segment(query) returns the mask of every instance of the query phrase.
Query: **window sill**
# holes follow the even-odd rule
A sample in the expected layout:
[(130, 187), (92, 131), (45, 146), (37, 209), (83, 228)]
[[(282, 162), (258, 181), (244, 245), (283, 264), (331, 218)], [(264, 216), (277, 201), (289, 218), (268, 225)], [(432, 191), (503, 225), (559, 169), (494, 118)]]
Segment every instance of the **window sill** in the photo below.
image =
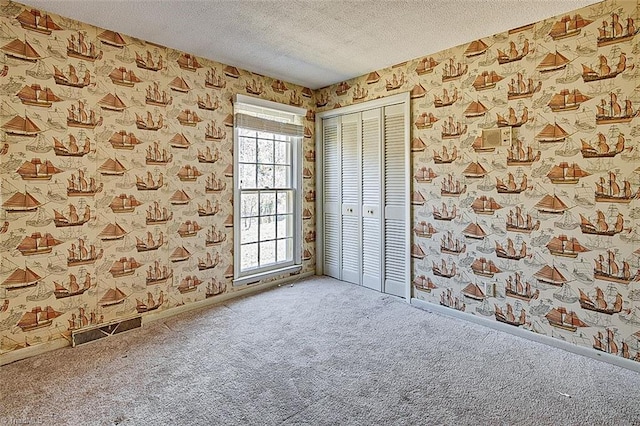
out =
[(239, 286), (248, 284), (276, 276), (301, 271), (303, 265), (293, 265), (281, 268), (240, 277), (233, 280), (233, 286)]

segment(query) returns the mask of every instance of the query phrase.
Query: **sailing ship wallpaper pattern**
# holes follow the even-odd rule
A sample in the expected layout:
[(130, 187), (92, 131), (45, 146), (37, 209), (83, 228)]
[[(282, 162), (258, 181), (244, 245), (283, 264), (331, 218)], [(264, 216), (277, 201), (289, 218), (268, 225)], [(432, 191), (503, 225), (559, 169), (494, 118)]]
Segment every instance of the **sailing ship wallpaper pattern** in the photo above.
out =
[(230, 99), (238, 92), (308, 109), (304, 142), (304, 213), (303, 272), (314, 271), (315, 252), (313, 123), (315, 110), (311, 90), (280, 81), (38, 10), (12, 2), (0, 5), (0, 131), (1, 210), (0, 229), (0, 354), (69, 336), (71, 330), (158, 310), (163, 310), (232, 292), (233, 269), (233, 107)]
[[(317, 110), (325, 110), (410, 90), (412, 101), (412, 297), (640, 362), (640, 35), (640, 4), (635, 0), (615, 0), (605, 2), (390, 67), (316, 91)], [(487, 143), (483, 130), (512, 128), (502, 144)]]

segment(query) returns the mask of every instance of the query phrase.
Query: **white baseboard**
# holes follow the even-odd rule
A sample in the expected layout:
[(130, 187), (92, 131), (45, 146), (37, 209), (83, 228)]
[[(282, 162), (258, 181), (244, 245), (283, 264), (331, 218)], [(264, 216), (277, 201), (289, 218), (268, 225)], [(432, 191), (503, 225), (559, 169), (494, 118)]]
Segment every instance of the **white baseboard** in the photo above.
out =
[(16, 350), (0, 355), (0, 366), (12, 363), (24, 359), (69, 346), (71, 346), (71, 342), (63, 338), (53, 340), (48, 342)]
[[(142, 322), (143, 327), (147, 323), (168, 318), (179, 314), (193, 310), (216, 305), (235, 298), (266, 290), (281, 285), (285, 284), (305, 278), (309, 276), (315, 275), (315, 271), (311, 271), (262, 284), (253, 285), (249, 286), (229, 292), (217, 297), (207, 299), (153, 313), (147, 315), (143, 315)], [(62, 348), (71, 346), (71, 341), (64, 338), (60, 338), (52, 341), (16, 350), (0, 355), (0, 366)]]
[(278, 280), (261, 284), (251, 285), (244, 287), (233, 287), (234, 290), (219, 296), (198, 301), (177, 307), (158, 312), (153, 312), (147, 315), (143, 315), (142, 322), (143, 327), (147, 323), (168, 318), (181, 313), (190, 311), (219, 304), (235, 298), (249, 295), (258, 292), (264, 291), (268, 289), (302, 279), (316, 274), (313, 271), (291, 276)]
[(597, 351), (589, 348), (580, 346), (558, 339), (526, 330), (496, 321), (492, 321), (481, 317), (418, 299), (412, 297), (411, 305), (424, 310), (431, 311), (468, 321), (492, 328), (501, 331), (536, 342), (546, 344), (563, 350), (594, 359), (602, 361), (640, 373), (640, 363), (611, 354)]

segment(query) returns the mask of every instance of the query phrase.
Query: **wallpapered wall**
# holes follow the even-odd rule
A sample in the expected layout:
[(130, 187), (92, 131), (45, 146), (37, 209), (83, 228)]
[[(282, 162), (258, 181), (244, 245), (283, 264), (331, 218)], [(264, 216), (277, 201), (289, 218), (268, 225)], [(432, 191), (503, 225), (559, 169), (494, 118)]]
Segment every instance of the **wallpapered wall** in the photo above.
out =
[[(637, 228), (640, 217), (640, 117), (640, 36), (636, 35), (640, 24), (640, 12), (637, 1), (609, 1), (527, 26), (491, 36), (322, 89), (316, 93), (319, 111), (411, 90), (412, 99), (412, 227), (412, 276), (414, 297), (598, 350), (640, 361), (640, 235)], [(482, 132), (512, 125), (512, 141), (497, 146), (483, 142)]]
[(10, 2), (0, 7), (0, 119), (2, 134), (0, 157), (2, 217), (0, 221), (0, 354), (68, 336), (71, 330), (155, 310), (163, 310), (232, 292), (233, 238), (232, 200), (233, 94), (244, 93), (308, 109), (304, 142), (304, 221), (303, 272), (314, 271), (314, 162), (313, 137), (314, 107), (310, 90), (226, 65)]

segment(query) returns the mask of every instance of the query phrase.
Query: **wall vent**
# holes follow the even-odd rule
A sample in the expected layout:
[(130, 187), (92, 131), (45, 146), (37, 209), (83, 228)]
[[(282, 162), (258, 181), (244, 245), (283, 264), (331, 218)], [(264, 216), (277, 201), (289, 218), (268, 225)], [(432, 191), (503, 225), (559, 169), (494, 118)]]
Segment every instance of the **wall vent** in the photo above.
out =
[(90, 327), (72, 331), (72, 347), (99, 339), (110, 336), (141, 327), (141, 316), (131, 318), (104, 324), (100, 324)]
[(483, 129), (482, 134), (483, 143), (483, 147), (491, 147), (510, 146), (512, 141), (512, 127), (502, 127), (495, 129)]

